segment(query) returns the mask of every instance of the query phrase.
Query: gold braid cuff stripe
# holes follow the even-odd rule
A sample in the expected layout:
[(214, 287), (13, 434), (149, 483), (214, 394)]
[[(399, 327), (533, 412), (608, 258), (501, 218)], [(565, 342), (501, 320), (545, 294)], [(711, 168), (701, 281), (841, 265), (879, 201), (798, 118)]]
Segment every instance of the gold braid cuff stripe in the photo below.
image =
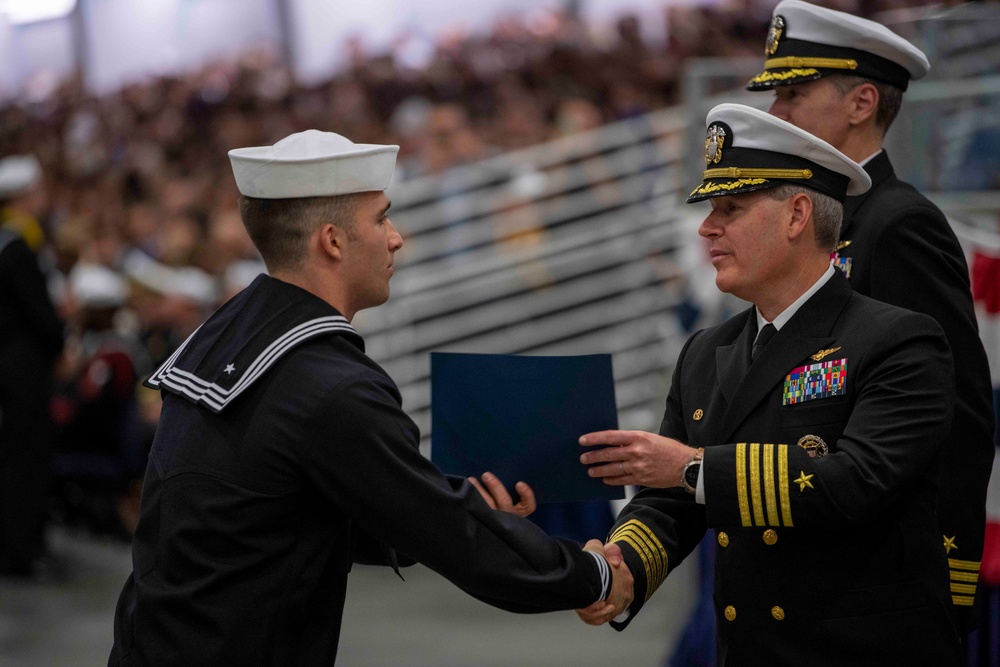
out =
[(741, 517), (741, 525), (749, 528), (752, 524), (748, 495), (746, 466), (747, 467), (746, 455), (747, 443), (737, 443), (735, 453), (737, 492), (738, 503)]
[(978, 572), (980, 568), (980, 562), (976, 561), (968, 561), (949, 558), (948, 562), (950, 569), (964, 570), (969, 571)]
[(643, 563), (647, 582), (645, 598), (647, 601), (667, 576), (668, 568), (668, 556), (660, 541), (649, 527), (637, 520), (633, 519), (618, 527), (609, 538), (609, 542), (623, 541), (631, 546), (636, 551)]
[(810, 179), (814, 175), (810, 169), (774, 169), (760, 168), (756, 169), (750, 168), (729, 167), (725, 168), (708, 169), (703, 172), (703, 180), (719, 178), (778, 179)]
[(970, 572), (962, 572), (950, 571), (950, 580), (957, 581), (970, 582), (974, 584), (978, 582), (978, 574)]
[(778, 505), (775, 488), (775, 472), (774, 455), (775, 445), (771, 444), (763, 444), (763, 462), (765, 501), (767, 513), (768, 525), (775, 526), (781, 525), (778, 510)]
[(957, 595), (952, 595), (953, 604), (959, 606), (973, 606), (974, 602), (974, 597)]
[(623, 542), (630, 545), (639, 555), (644, 567), (647, 584), (647, 592), (645, 598), (647, 601), (650, 595), (649, 588), (651, 587), (650, 583), (653, 579), (647, 552), (645, 546), (636, 541), (630, 534), (620, 534), (611, 539), (612, 542)]
[(789, 495), (789, 479), (788, 444), (777, 444), (778, 452), (778, 480), (782, 517), (785, 527), (793, 527), (790, 498)]
[[(742, 526), (746, 527), (771, 525), (778, 526), (793, 527), (790, 498), (788, 488), (788, 446), (780, 444), (737, 443), (735, 456), (736, 464), (736, 491)], [(777, 475), (775, 475), (775, 452), (777, 456)], [(761, 452), (763, 452), (763, 472), (760, 463)], [(763, 498), (761, 491), (763, 481)]]
[(765, 516), (761, 493), (760, 456), (760, 443), (749, 443), (749, 450), (750, 476), (750, 490), (754, 522), (756, 526), (761, 526), (766, 525)]
[(788, 57), (773, 58), (765, 60), (765, 69), (769, 70), (775, 68), (809, 68), (840, 69), (855, 70), (858, 66), (858, 61), (851, 59), (825, 58), (819, 57), (800, 57), (790, 56)]

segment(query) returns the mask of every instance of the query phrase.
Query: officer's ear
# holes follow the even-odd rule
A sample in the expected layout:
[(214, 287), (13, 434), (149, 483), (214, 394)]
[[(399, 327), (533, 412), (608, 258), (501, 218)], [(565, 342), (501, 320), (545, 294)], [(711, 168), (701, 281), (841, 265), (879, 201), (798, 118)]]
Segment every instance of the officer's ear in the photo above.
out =
[(346, 236), (345, 232), (339, 227), (331, 223), (325, 223), (319, 230), (315, 241), (321, 255), (334, 261), (341, 261)]
[(855, 126), (865, 124), (868, 120), (876, 117), (879, 103), (879, 93), (877, 87), (870, 82), (865, 82), (857, 86), (848, 93), (851, 99), (849, 109), (850, 116), (849, 120), (850, 124)]
[(789, 197), (787, 210), (789, 214), (786, 229), (789, 241), (799, 241), (812, 222), (813, 205), (812, 201), (808, 194), (801, 192)]

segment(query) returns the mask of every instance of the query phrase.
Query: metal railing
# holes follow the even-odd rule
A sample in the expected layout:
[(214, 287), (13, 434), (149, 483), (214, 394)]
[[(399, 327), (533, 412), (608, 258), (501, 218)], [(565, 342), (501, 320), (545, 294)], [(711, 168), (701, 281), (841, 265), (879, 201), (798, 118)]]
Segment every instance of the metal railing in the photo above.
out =
[(678, 225), (684, 204), (678, 193), (684, 114), (673, 109), (474, 164), (442, 175), (402, 182), (390, 188), (394, 219), (406, 242), (397, 257), (390, 301), (382, 307), (359, 313), (355, 323), (366, 339), (367, 350), (400, 385), (405, 408), (421, 428), (425, 453), (429, 447), (430, 425), (429, 351), (446, 351), (551, 355), (605, 353), (612, 354), (620, 425), (626, 428), (654, 428), (658, 425), (674, 360), (686, 335), (670, 312), (684, 300), (683, 271), (676, 262)]
[[(771, 96), (748, 93), (741, 88), (761, 63), (748, 59), (691, 59), (684, 78), (688, 105), (612, 125), (432, 176), (397, 183), (390, 189), (394, 219), (406, 241), (398, 254), (389, 304), (359, 314), (355, 323), (366, 338), (368, 352), (400, 384), (405, 408), (422, 430), (422, 451), (429, 452), (430, 424), (429, 351), (529, 354), (612, 354), (620, 425), (624, 428), (655, 429), (659, 422), (673, 365), (681, 345), (694, 327), (712, 325), (743, 302), (691, 298), (692, 293), (714, 292), (710, 276), (697, 273), (697, 262), (684, 261), (696, 236), (689, 222), (702, 211), (682, 203), (687, 190), (701, 179), (704, 115), (715, 103), (733, 101), (764, 108)], [(959, 223), (970, 218), (962, 212), (974, 201), (977, 213), (998, 211), (996, 193), (946, 193), (943, 166), (964, 159), (956, 144), (973, 136), (944, 121), (955, 109), (972, 111), (975, 122), (961, 127), (992, 129), (1000, 116), (1000, 77), (981, 76), (913, 83), (887, 144), (902, 178), (915, 181)], [(975, 116), (975, 107), (984, 104), (993, 111)]]

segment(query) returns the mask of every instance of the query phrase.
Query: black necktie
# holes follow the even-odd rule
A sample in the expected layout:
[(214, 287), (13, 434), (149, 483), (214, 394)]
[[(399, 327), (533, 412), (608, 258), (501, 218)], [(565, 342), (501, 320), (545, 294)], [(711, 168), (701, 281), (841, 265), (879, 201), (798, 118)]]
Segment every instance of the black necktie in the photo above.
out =
[(751, 354), (753, 360), (757, 357), (761, 350), (764, 348), (777, 332), (777, 330), (772, 323), (767, 323), (760, 331), (753, 345)]

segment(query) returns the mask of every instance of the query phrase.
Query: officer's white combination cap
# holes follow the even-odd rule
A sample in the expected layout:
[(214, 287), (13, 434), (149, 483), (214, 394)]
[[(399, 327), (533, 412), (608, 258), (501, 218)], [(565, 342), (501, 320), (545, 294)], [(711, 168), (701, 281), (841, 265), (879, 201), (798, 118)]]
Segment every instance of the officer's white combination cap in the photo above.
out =
[(265, 199), (280, 199), (338, 195), (385, 190), (391, 182), (399, 145), (356, 144), (339, 134), (314, 130), (307, 130), (286, 137), (272, 146), (234, 149), (228, 152), (239, 191), (246, 196)]
[(751, 79), (747, 87), (751, 90), (764, 90), (779, 86), (799, 83), (839, 73), (874, 79), (906, 90), (910, 79), (919, 79), (928, 73), (930, 66), (927, 58), (921, 50), (883, 25), (842, 12), (820, 7), (798, 0), (783, 0), (774, 9), (765, 47), (765, 71)]
[(828, 195), (843, 203), (845, 196), (862, 194), (870, 188), (871, 180), (863, 168), (828, 143), (793, 125), (769, 114), (744, 105), (726, 103), (716, 106), (708, 113), (705, 146), (706, 169), (703, 174), (703, 182), (686, 198), (689, 203), (713, 197), (738, 194), (771, 188), (784, 183), (795, 183)]
[(33, 186), (41, 180), (42, 172), (39, 162), (33, 155), (20, 155), (0, 159), (0, 197), (11, 197), (19, 194)]

